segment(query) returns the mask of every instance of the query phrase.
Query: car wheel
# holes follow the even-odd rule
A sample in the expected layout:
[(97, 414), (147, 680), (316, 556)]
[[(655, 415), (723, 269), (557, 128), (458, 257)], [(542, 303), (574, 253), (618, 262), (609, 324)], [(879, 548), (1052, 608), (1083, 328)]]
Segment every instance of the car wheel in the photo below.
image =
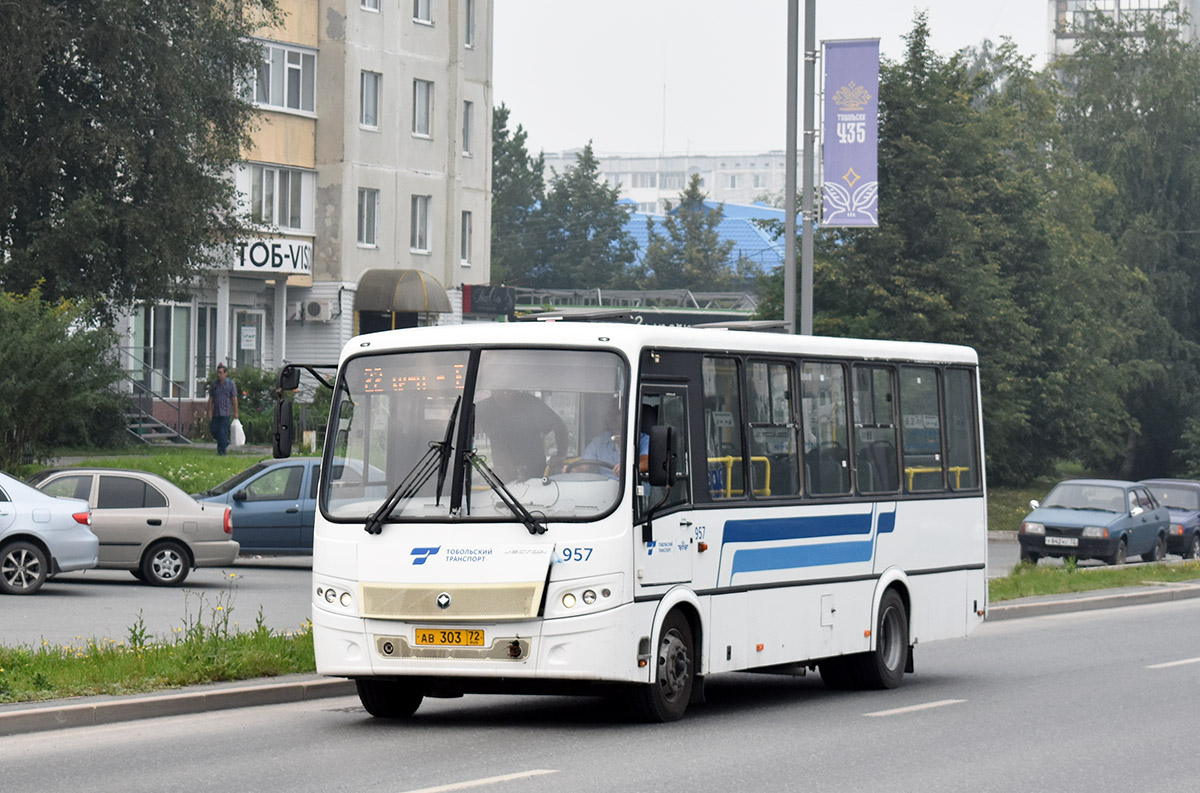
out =
[(1121, 565), (1125, 564), (1127, 547), (1125, 539), (1123, 537), (1119, 542), (1115, 551), (1108, 559), (1109, 564), (1116, 565)]
[(423, 699), (423, 692), (411, 684), (396, 680), (366, 679), (357, 679), (356, 684), (357, 691), (364, 709), (371, 715), (377, 718), (399, 719), (412, 716), (419, 707)]
[(1041, 557), (1038, 553), (1021, 549), (1019, 555), (1020, 561), (1036, 565)]
[(1156, 563), (1162, 561), (1166, 554), (1166, 541), (1164, 536), (1160, 534), (1157, 538), (1154, 547), (1149, 551), (1141, 555), (1142, 561)]
[(134, 578), (145, 583), (146, 579), (140, 568), (139, 569), (131, 570), (130, 572)]
[(684, 715), (690, 700), (695, 677), (695, 661), (692, 632), (687, 619), (678, 611), (672, 611), (663, 623), (655, 656), (657, 667), (656, 682), (635, 687), (631, 699), (631, 705), (636, 718), (648, 722), (665, 722), (678, 720)]
[(17, 541), (5, 545), (0, 551), (0, 592), (16, 595), (30, 595), (38, 591), (48, 578), (49, 572), (49, 564), (46, 554), (37, 546), (27, 541)]
[(156, 586), (176, 586), (182, 584), (190, 571), (190, 559), (184, 547), (175, 541), (164, 541), (155, 544), (144, 553), (140, 566), (141, 577), (146, 583)]
[(1193, 533), (1191, 538), (1184, 551), (1183, 558), (1192, 559), (1200, 558), (1200, 533)]

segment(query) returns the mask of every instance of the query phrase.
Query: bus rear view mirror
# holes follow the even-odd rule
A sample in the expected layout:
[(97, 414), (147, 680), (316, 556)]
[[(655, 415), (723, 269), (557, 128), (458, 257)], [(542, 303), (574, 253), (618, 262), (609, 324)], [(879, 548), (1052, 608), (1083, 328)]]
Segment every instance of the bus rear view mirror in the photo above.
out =
[(676, 452), (673, 428), (666, 425), (654, 425), (650, 427), (648, 455), (648, 467), (647, 471), (649, 484), (655, 487), (669, 487), (675, 484), (675, 469), (674, 460)]
[(278, 459), (290, 457), (293, 444), (293, 408), (291, 400), (285, 397), (281, 391), (276, 406), (273, 437), (273, 456)]
[(283, 391), (289, 391), (298, 389), (301, 373), (299, 367), (289, 365), (282, 368), (278, 377), (277, 387)]

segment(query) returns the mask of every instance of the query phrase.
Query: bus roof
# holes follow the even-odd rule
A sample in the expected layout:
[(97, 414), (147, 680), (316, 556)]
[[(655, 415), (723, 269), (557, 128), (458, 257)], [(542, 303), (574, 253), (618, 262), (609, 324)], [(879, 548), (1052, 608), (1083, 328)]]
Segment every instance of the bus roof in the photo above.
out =
[(594, 347), (623, 350), (633, 358), (643, 348), (677, 349), (871, 359), (976, 365), (979, 361), (976, 351), (968, 346), (922, 342), (856, 339), (824, 336), (805, 336), (726, 329), (663, 326), (623, 323), (547, 321), (511, 323), (470, 323), (386, 331), (353, 337), (343, 349), (342, 360), (356, 354), (427, 348), (482, 346), (511, 346)]

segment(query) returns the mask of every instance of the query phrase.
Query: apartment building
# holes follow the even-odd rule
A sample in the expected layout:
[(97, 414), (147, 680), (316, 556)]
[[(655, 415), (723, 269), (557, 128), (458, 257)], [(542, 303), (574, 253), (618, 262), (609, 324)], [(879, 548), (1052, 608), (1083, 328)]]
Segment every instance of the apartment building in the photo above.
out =
[(259, 34), (264, 56), (249, 87), (259, 120), (243, 158), (232, 174), (240, 200), (258, 232), (238, 243), (228, 261), (198, 280), (190, 300), (140, 308), (123, 323), (125, 364), (152, 394), (203, 405), (205, 380), (215, 366), (276, 368), (284, 361), (331, 361), (355, 333), (461, 320), (460, 286), (489, 280), (493, 0), (280, 0), (284, 22)]
[[(1047, 51), (1052, 57), (1072, 52), (1079, 33), (1087, 28), (1097, 16), (1101, 15), (1120, 20), (1139, 20), (1149, 16), (1158, 16), (1170, 5), (1169, 0), (1048, 0), (1048, 21), (1049, 41)], [(1189, 35), (1195, 36), (1195, 25), (1200, 18), (1200, 0), (1178, 0), (1177, 5), (1189, 14), (1193, 25)]]

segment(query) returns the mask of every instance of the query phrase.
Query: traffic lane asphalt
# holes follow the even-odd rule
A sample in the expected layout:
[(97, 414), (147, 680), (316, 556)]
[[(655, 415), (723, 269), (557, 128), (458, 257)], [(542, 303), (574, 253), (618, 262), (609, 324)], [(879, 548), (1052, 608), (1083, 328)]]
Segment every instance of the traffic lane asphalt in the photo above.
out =
[(167, 638), (188, 624), (212, 625), (228, 616), (230, 625), (252, 630), (261, 611), (264, 624), (276, 631), (293, 631), (302, 627), (311, 615), (309, 592), (311, 572), (302, 559), (279, 557), (288, 561), (245, 560), (226, 568), (202, 568), (193, 570), (181, 587), (153, 587), (137, 581), (127, 570), (90, 570), (62, 574), (47, 582), (36, 595), (4, 598), (0, 614), (0, 645), (40, 647), (44, 641), (51, 645), (76, 646), (89, 640), (127, 641), (132, 627), (140, 621), (151, 637)]
[(367, 717), (354, 696), (180, 717), (4, 738), (5, 781), (15, 789), (63, 789), (84, 784), (95, 793), (162, 790), (162, 766), (147, 758), (170, 758), (170, 776), (245, 790), (342, 789), (396, 793), (485, 781), (473, 789), (530, 791), (695, 790), (859, 790), (886, 780), (890, 790), (961, 791), (965, 781), (976, 791), (1085, 790), (1101, 793), (1135, 790), (1186, 790), (1195, 787), (1192, 763), (1130, 760), (1161, 755), (1163, 736), (1190, 735), (1195, 723), (1194, 663), (1200, 656), (1200, 600), (983, 625), (969, 638), (917, 646), (915, 672), (894, 692), (829, 692), (815, 676), (795, 678), (747, 674), (718, 675), (709, 680), (707, 704), (694, 706), (681, 723), (651, 726), (628, 724), (621, 710), (599, 699), (559, 697), (470, 696), (452, 700), (427, 700), (411, 721), (391, 722)]

